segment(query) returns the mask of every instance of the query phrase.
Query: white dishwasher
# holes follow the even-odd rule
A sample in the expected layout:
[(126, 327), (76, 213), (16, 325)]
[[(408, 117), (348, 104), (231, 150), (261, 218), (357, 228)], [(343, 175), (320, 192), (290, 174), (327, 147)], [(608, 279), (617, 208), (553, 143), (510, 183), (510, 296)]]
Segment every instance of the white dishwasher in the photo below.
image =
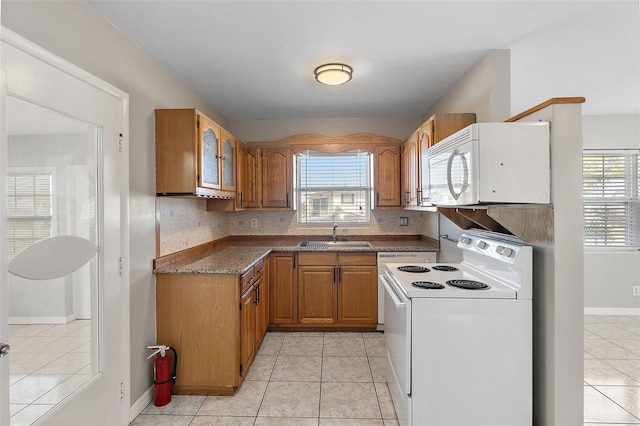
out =
[(406, 264), (423, 263), (436, 263), (436, 252), (378, 252), (377, 256), (378, 278), (378, 321), (377, 330), (384, 330), (384, 294), (385, 292), (383, 282), (380, 277), (385, 274), (386, 266), (387, 263), (402, 263)]

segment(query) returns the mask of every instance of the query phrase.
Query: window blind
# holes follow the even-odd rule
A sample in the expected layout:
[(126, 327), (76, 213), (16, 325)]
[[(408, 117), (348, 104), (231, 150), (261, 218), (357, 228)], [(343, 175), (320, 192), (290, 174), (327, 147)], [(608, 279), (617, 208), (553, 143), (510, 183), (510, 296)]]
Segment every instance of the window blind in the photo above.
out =
[(52, 218), (52, 177), (51, 173), (35, 174), (20, 174), (12, 173), (7, 176), (7, 205), (8, 227), (7, 231), (8, 253), (10, 259), (27, 247), (40, 240), (51, 236)]
[(615, 151), (594, 151), (586, 150), (583, 155), (583, 187), (584, 209), (584, 245), (594, 247), (619, 247), (636, 248), (640, 247), (639, 221), (640, 217), (640, 203), (638, 189), (639, 166), (638, 159), (639, 152), (635, 150)]
[(371, 155), (368, 151), (354, 150), (336, 154), (330, 154), (313, 151), (306, 151), (296, 154), (296, 192), (299, 223), (327, 223), (332, 222), (359, 223), (369, 223), (372, 185), (371, 184)]

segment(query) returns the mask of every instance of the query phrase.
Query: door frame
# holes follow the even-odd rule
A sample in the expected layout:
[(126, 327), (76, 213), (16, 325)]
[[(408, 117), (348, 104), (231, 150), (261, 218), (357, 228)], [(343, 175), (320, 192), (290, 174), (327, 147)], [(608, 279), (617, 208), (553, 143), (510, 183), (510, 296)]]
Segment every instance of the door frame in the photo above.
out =
[[(122, 425), (128, 425), (130, 420), (130, 267), (129, 218), (129, 98), (128, 94), (71, 63), (55, 55), (23, 37), (0, 25), (0, 41), (7, 43), (50, 66), (116, 98), (120, 108), (121, 133), (120, 142), (121, 161), (120, 224), (120, 251), (121, 255), (120, 274), (121, 295), (120, 306), (120, 316), (122, 323), (119, 342), (120, 354), (121, 408), (120, 417)], [(0, 238), (0, 312), (8, 313), (8, 278), (7, 243), (5, 238)], [(0, 119), (0, 174), (6, 174), (8, 166), (7, 124), (5, 119)], [(0, 117), (6, 118), (7, 78), (0, 65)], [(0, 385), (0, 408), (9, 408), (9, 383), (2, 381)], [(6, 209), (0, 208), (0, 235), (6, 235), (7, 229)], [(8, 322), (0, 319), (0, 342), (8, 341)], [(0, 362), (0, 377), (8, 377), (9, 362)], [(0, 185), (0, 204), (6, 205), (6, 185)], [(3, 57), (0, 44), (0, 62)]]

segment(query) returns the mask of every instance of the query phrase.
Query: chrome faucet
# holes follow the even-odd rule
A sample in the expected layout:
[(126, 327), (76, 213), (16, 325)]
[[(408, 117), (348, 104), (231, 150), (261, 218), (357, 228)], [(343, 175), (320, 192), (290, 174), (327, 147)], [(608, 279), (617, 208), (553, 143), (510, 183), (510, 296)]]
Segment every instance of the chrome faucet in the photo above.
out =
[(336, 229), (338, 228), (338, 224), (336, 221), (333, 226), (332, 241), (335, 242), (337, 241)]

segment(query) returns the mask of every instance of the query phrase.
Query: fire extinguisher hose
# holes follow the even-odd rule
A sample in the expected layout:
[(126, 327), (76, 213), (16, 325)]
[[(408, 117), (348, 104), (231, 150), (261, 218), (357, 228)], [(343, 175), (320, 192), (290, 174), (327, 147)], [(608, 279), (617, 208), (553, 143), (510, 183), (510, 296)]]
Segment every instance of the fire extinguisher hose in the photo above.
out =
[(153, 380), (155, 385), (159, 385), (167, 383), (168, 383), (170, 380), (172, 384), (175, 384), (176, 380), (176, 374), (177, 370), (178, 358), (176, 350), (172, 347), (166, 347), (173, 352), (174, 356), (174, 362), (172, 374), (170, 378), (166, 380), (162, 381), (157, 381)]

